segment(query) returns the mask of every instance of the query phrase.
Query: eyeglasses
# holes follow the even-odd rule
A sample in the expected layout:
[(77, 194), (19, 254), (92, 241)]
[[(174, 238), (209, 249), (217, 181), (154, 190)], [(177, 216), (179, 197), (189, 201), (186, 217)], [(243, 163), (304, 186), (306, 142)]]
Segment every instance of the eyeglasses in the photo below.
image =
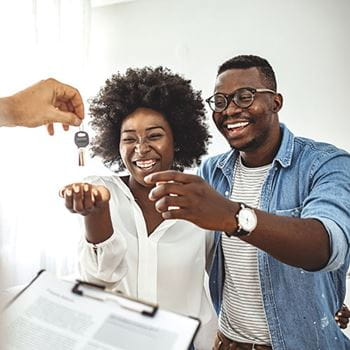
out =
[(256, 88), (258, 89), (248, 87), (244, 87), (236, 90), (231, 94), (217, 93), (205, 100), (208, 104), (212, 111), (220, 113), (227, 109), (227, 108), (232, 100), (238, 107), (242, 108), (246, 108), (250, 107), (253, 103), (255, 98), (255, 93), (266, 93), (264, 92), (276, 94), (276, 92), (270, 89), (260, 88)]

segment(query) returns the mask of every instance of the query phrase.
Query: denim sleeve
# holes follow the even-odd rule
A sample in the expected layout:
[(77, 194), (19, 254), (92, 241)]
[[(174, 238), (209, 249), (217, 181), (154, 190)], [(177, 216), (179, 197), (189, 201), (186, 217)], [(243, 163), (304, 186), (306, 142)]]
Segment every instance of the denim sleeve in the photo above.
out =
[(208, 166), (209, 161), (208, 159), (204, 161), (203, 161), (197, 169), (197, 170), (196, 174), (201, 177), (208, 182), (208, 169), (210, 169), (209, 164)]
[(350, 155), (342, 151), (330, 153), (325, 153), (314, 162), (310, 173), (311, 179), (311, 190), (304, 202), (303, 209), (301, 215), (302, 218), (313, 218), (319, 220), (324, 226), (328, 233), (330, 242), (330, 258), (327, 264), (321, 271), (332, 271), (341, 267), (344, 263), (348, 261), (349, 255), (350, 227)]

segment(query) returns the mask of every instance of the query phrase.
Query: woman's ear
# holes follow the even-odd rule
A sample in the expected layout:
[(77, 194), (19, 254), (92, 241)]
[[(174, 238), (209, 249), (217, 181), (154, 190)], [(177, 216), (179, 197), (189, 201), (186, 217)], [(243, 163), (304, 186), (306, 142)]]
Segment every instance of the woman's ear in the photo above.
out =
[(280, 93), (276, 93), (274, 96), (273, 101), (273, 106), (272, 110), (274, 113), (278, 113), (282, 107), (283, 105), (283, 97)]

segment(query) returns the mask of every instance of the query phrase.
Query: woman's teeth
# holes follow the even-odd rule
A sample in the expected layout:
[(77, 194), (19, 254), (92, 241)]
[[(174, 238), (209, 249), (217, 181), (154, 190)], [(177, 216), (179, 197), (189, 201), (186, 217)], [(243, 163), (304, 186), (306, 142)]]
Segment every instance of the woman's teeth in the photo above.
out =
[(154, 160), (146, 160), (142, 161), (136, 161), (136, 165), (141, 168), (149, 168), (155, 165), (156, 161)]

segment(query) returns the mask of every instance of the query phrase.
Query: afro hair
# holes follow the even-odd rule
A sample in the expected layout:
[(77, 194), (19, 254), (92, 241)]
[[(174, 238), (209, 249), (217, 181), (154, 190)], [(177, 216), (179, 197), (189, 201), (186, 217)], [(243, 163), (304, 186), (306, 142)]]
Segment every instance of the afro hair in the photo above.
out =
[(173, 169), (182, 171), (186, 167), (199, 165), (201, 156), (207, 153), (207, 148), (210, 137), (205, 120), (205, 111), (200, 92), (192, 89), (190, 80), (186, 80), (178, 74), (174, 74), (168, 69), (160, 66), (156, 68), (147, 67), (140, 69), (129, 68), (124, 75), (119, 73), (112, 75), (101, 89), (96, 97), (90, 100), (90, 107), (91, 125), (96, 134), (92, 141), (92, 155), (101, 157), (106, 166), (113, 167), (117, 172), (125, 169), (119, 152), (120, 134), (121, 127), (124, 119), (138, 108), (142, 107), (152, 109), (162, 114), (168, 122), (173, 133), (174, 143), (174, 160)]

